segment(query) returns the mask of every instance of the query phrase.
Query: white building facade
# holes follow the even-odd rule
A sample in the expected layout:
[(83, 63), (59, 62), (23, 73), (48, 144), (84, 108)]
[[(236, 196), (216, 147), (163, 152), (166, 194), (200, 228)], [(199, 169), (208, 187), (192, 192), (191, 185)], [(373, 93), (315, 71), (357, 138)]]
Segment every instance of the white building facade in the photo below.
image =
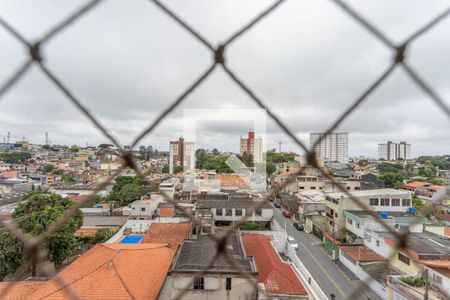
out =
[(378, 144), (378, 158), (380, 159), (391, 160), (397, 160), (401, 159), (405, 160), (411, 158), (411, 144), (407, 144), (407, 143), (403, 141), (404, 142), (395, 143), (391, 141), (386, 142), (388, 143), (382, 144)]
[(324, 133), (310, 133), (310, 147), (313, 147), (318, 140), (322, 138), (321, 142), (315, 147), (315, 149), (317, 156), (321, 157), (325, 160), (330, 161), (336, 161), (342, 163), (348, 163), (348, 132), (332, 132), (327, 135)]

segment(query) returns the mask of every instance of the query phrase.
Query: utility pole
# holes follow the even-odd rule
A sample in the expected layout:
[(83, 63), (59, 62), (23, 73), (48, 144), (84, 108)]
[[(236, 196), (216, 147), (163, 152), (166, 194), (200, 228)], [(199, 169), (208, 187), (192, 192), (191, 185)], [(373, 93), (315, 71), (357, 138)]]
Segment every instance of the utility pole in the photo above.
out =
[(279, 142), (279, 153), (281, 153), (281, 146), (282, 142)]
[(424, 300), (428, 300), (429, 299), (428, 294), (429, 285), (428, 270), (429, 269), (425, 268), (424, 273), (425, 281), (425, 285)]
[(7, 142), (9, 145), (10, 141), (11, 133), (8, 131), (7, 134)]

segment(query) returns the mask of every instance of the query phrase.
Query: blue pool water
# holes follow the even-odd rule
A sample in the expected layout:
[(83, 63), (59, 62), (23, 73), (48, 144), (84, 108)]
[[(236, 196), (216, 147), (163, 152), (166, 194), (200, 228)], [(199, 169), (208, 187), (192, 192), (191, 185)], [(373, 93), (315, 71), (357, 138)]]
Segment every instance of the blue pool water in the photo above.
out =
[(127, 236), (121, 240), (120, 243), (121, 244), (135, 244), (140, 243), (143, 238), (143, 236)]

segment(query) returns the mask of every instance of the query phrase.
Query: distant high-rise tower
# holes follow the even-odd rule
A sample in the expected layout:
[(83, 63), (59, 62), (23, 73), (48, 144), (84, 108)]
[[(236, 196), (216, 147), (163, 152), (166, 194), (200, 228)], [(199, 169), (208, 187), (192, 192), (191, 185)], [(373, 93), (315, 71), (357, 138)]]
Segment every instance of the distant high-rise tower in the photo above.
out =
[(324, 133), (310, 133), (310, 147), (313, 147), (318, 140), (323, 137), (320, 143), (314, 149), (317, 155), (327, 161), (336, 161), (342, 163), (348, 163), (348, 132), (332, 132), (327, 135)]
[(254, 132), (248, 132), (248, 137), (246, 138), (240, 138), (240, 153), (241, 157), (244, 153), (251, 154), (252, 154), (253, 158), (253, 163), (259, 163), (263, 162), (262, 147), (262, 139), (259, 137), (255, 138), (255, 136)]
[(386, 142), (388, 143), (382, 144), (378, 144), (378, 158), (380, 159), (391, 160), (397, 160), (401, 159), (405, 160), (411, 158), (411, 144), (407, 144), (406, 142), (394, 143), (391, 141)]
[(173, 174), (176, 166), (181, 166), (185, 169), (195, 169), (195, 143), (191, 142), (185, 142), (184, 138), (180, 137), (178, 141), (171, 141), (169, 147), (169, 174)]
[(49, 143), (48, 132), (45, 132), (45, 145), (49, 145)]

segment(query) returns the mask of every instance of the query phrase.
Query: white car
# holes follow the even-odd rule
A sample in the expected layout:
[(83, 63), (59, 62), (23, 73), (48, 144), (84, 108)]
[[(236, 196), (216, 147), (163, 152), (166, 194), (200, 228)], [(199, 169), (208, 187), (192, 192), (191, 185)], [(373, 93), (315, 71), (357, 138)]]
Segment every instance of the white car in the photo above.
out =
[(291, 236), (289, 236), (287, 237), (288, 243), (295, 249), (293, 250), (298, 250), (298, 244), (296, 240)]

